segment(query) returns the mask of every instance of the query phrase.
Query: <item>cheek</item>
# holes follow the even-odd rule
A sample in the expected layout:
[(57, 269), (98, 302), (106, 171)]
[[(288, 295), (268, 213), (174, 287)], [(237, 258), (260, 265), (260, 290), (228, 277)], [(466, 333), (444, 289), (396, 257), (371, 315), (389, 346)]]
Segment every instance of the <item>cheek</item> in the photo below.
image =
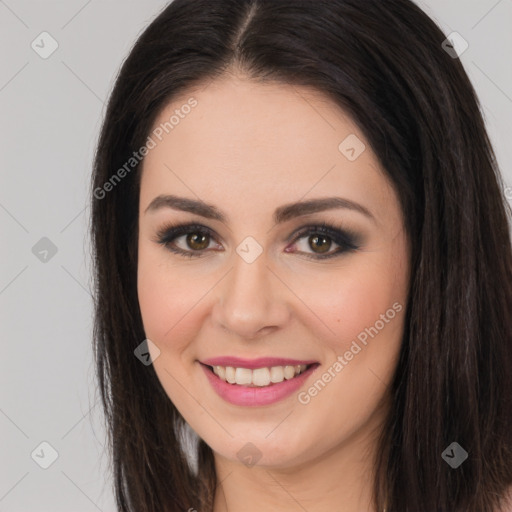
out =
[[(383, 272), (381, 263), (382, 255), (375, 255), (344, 262), (347, 268), (334, 268), (322, 273), (317, 271), (309, 275), (302, 273), (300, 280), (296, 279), (294, 289), (298, 297), (303, 297), (309, 312), (306, 316), (311, 318), (309, 326), (312, 332), (316, 333), (323, 346), (329, 348), (336, 354), (341, 354), (350, 349), (352, 341), (358, 339), (363, 340), (368, 334), (366, 330), (377, 324), (379, 331), (383, 327), (380, 322), (381, 314), (394, 319), (396, 311), (392, 307), (396, 301), (402, 303), (403, 299), (401, 288), (389, 271)], [(391, 331), (386, 324), (386, 331)]]
[(199, 282), (194, 280), (192, 276), (182, 277), (178, 270), (170, 267), (157, 249), (149, 248), (142, 244), (139, 248), (139, 256), (137, 282), (139, 304), (146, 336), (153, 341), (162, 349), (164, 345), (167, 350), (178, 350), (180, 346), (180, 340), (187, 340), (187, 325), (191, 325), (191, 319), (196, 322), (194, 306), (204, 293)]
[(400, 352), (405, 308), (405, 292), (388, 272), (382, 272), (382, 264), (367, 264), (363, 266), (354, 265), (349, 272), (339, 272), (338, 277), (317, 281), (307, 296), (310, 304), (315, 304), (315, 313), (336, 333), (322, 336), (319, 341), (329, 349), (323, 367), (297, 397), (301, 405), (295, 420), (304, 424), (309, 438), (318, 440), (315, 446), (311, 446), (311, 451), (329, 449), (341, 438), (348, 438), (364, 426), (378, 409), (394, 373)]

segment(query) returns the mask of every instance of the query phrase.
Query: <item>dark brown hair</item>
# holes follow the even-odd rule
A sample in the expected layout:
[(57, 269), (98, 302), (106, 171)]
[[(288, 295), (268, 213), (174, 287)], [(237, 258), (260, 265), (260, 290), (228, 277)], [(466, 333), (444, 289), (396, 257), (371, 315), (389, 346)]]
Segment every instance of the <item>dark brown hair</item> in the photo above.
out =
[[(390, 389), (392, 404), (382, 434), (375, 471), (375, 502), (378, 512), (387, 504), (389, 512), (497, 512), (512, 481), (512, 256), (510, 233), (510, 208), (503, 194), (503, 184), (474, 90), (458, 58), (452, 58), (441, 46), (446, 37), (432, 20), (409, 0), (176, 0), (167, 6), (140, 36), (121, 69), (111, 93), (97, 148), (91, 194), (91, 231), (94, 254), (95, 302), (94, 346), (99, 387), (105, 413), (117, 504), (119, 511), (212, 510), (216, 481), (211, 448), (199, 441), (199, 474), (189, 468), (176, 431), (184, 421), (162, 388), (152, 366), (143, 366), (133, 351), (145, 338), (137, 296), (137, 243), (140, 164), (120, 180), (113, 181), (114, 175), (145, 142), (156, 116), (176, 96), (236, 69), (254, 81), (283, 83), (316, 88), (345, 110), (358, 125), (398, 192), (412, 250), (411, 277), (400, 360)], [(440, 455), (455, 440), (470, 454), (464, 464), (453, 470)]]

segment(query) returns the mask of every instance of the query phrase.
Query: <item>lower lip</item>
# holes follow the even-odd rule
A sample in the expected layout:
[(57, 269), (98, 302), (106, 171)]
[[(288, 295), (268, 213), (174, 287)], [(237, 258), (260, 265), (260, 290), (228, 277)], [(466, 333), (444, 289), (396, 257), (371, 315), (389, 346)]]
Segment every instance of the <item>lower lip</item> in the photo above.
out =
[(316, 370), (318, 364), (313, 365), (297, 376), (289, 380), (263, 387), (250, 387), (227, 383), (214, 374), (208, 365), (200, 364), (210, 383), (219, 396), (229, 403), (240, 406), (262, 406), (275, 403), (289, 396), (298, 390), (312, 373)]

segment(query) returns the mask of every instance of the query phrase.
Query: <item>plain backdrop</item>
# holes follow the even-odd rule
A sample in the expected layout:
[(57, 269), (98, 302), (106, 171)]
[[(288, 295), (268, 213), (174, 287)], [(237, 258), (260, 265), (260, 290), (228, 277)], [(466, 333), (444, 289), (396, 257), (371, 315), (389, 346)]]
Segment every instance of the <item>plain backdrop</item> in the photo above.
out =
[[(88, 194), (92, 158), (107, 97), (120, 65), (139, 34), (168, 2), (156, 0), (68, 0), (64, 1), (0, 0), (0, 159), (1, 163), (0, 218), (1, 235), (0, 310), (2, 344), (0, 394), (0, 512), (86, 512), (115, 510), (107, 459), (103, 454), (104, 436), (101, 411), (97, 397), (91, 346), (92, 312), (89, 246), (87, 228), (89, 220)], [(512, 0), (420, 0), (419, 5), (438, 22), (446, 36), (456, 30), (470, 45), (460, 57), (479, 95), (489, 131), (507, 187), (512, 186), (512, 146), (509, 141), (512, 130)], [(42, 55), (58, 43), (57, 50), (45, 59)], [(507, 196), (512, 199), (512, 188), (507, 188)]]

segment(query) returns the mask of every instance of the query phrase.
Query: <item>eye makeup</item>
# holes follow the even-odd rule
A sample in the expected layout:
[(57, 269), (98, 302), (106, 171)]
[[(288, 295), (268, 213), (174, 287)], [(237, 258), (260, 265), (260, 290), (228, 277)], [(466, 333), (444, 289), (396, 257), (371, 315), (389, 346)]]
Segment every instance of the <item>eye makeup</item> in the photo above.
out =
[[(360, 247), (361, 241), (360, 235), (351, 230), (341, 226), (337, 226), (324, 222), (319, 224), (309, 224), (298, 229), (288, 237), (287, 242), (295, 245), (297, 241), (307, 237), (309, 241), (324, 241), (329, 240), (339, 247), (335, 251), (325, 254), (312, 252), (308, 253), (298, 250), (298, 254), (317, 260), (333, 258), (349, 252), (357, 251)], [(202, 257), (206, 255), (208, 249), (183, 249), (176, 246), (176, 240), (186, 235), (194, 235), (198, 235), (209, 240), (217, 240), (213, 230), (203, 225), (195, 223), (186, 223), (184, 224), (167, 224), (158, 230), (156, 237), (153, 241), (163, 246), (168, 250), (176, 254), (186, 257)], [(285, 251), (288, 253), (294, 252), (287, 247)], [(186, 236), (186, 242), (190, 243), (190, 239)]]

